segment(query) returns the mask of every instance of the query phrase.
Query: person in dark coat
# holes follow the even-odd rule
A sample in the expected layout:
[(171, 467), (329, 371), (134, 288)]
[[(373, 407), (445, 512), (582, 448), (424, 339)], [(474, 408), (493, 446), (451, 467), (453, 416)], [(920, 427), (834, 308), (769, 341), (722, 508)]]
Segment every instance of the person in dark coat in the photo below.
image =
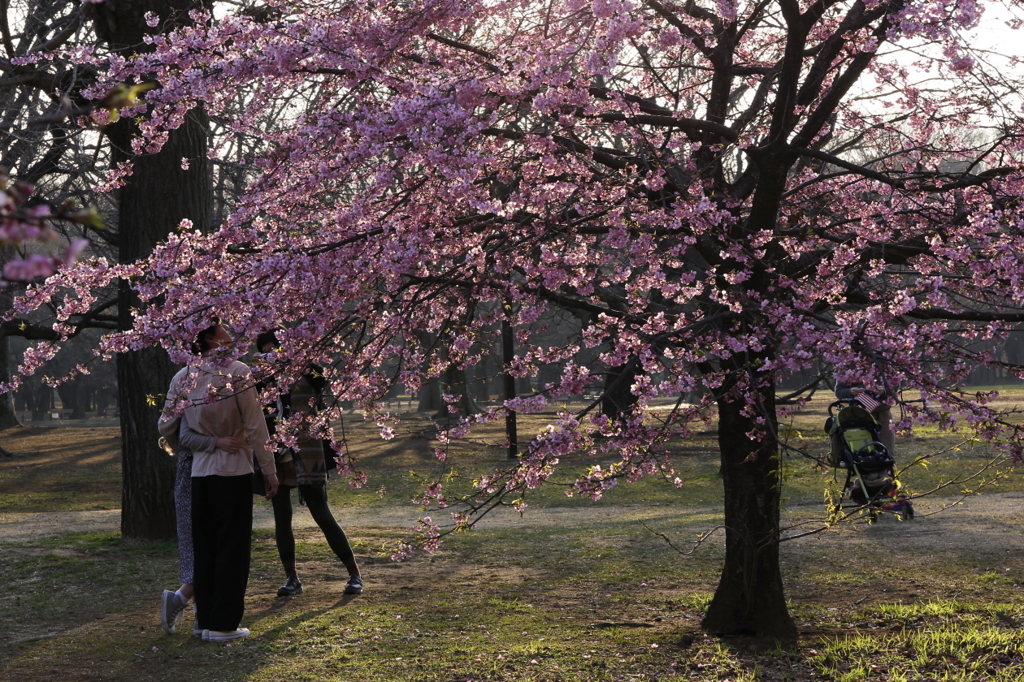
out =
[[(292, 517), (291, 488), (298, 488), (300, 503), (305, 503), (331, 548), (348, 572), (348, 578), (344, 590), (344, 594), (360, 594), (363, 590), (363, 581), (347, 536), (334, 517), (328, 504), (326, 488), (328, 473), (323, 440), (310, 436), (307, 425), (302, 426), (297, 445), (290, 453), (294, 468), (294, 477), (287, 474), (281, 480), (278, 494), (272, 500), (275, 523), (275, 538), (279, 554), (286, 576), (286, 581), (278, 590), (278, 596), (291, 596), (303, 593), (302, 583), (297, 574)], [(268, 430), (272, 435), (276, 430), (275, 422), (296, 411), (311, 415), (315, 412), (326, 388), (326, 382), (315, 367), (303, 375), (287, 394), (282, 394), (276, 405), (265, 406), (264, 414), (267, 419)], [(257, 336), (256, 345), (259, 353), (269, 353), (280, 345), (273, 332), (266, 332)]]

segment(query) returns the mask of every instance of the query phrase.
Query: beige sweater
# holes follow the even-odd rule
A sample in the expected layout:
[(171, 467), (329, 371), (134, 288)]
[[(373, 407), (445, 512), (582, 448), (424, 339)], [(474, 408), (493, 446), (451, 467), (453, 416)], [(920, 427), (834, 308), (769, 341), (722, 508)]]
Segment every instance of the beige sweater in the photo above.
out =
[[(167, 394), (167, 405), (183, 394), (182, 386), (191, 372), (196, 378), (196, 386), (187, 393), (191, 405), (185, 411), (189, 426), (199, 434), (217, 437), (233, 436), (247, 445), (234, 454), (216, 448), (211, 452), (194, 452), (192, 476), (236, 476), (253, 472), (252, 458), (255, 454), (264, 475), (275, 474), (276, 470), (273, 454), (266, 449), (265, 444), (269, 437), (249, 368), (241, 362), (235, 361), (226, 367), (216, 368), (204, 363), (199, 369), (183, 368), (173, 378)], [(177, 431), (180, 424), (180, 417), (165, 415), (160, 418), (159, 431), (177, 450)]]

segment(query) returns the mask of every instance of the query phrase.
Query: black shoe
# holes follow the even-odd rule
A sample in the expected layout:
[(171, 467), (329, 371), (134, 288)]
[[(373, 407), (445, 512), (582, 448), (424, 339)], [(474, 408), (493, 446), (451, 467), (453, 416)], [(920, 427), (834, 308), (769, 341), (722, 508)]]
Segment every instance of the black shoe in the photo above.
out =
[(363, 583), (361, 577), (358, 575), (351, 575), (349, 578), (345, 586), (344, 591), (345, 594), (361, 594), (363, 590)]
[(294, 577), (288, 577), (285, 583), (278, 589), (277, 594), (279, 596), (292, 596), (300, 594), (303, 592), (302, 583), (298, 578), (293, 576)]

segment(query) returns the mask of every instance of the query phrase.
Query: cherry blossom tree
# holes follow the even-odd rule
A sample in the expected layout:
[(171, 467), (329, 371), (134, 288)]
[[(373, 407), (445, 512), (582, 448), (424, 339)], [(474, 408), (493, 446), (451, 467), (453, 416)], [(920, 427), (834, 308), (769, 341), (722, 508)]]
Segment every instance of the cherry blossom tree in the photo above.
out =
[[(620, 480), (656, 474), (682, 485), (664, 448), (717, 416), (725, 494), (726, 560), (703, 625), (713, 632), (794, 633), (778, 565), (781, 444), (776, 382), (825, 359), (843, 379), (859, 378), (903, 389), (904, 428), (927, 421), (970, 430), (1019, 457), (1023, 433), (987, 403), (991, 397), (958, 388), (972, 367), (997, 361), (992, 350), (1022, 319), (1022, 110), (1019, 62), (979, 48), (971, 34), (987, 11), (1013, 9), (975, 0), (766, 0), (753, 2), (676, 0), (275, 0), (260, 11), (228, 15), (148, 38), (154, 51), (110, 65), (110, 83), (159, 74), (136, 145), (156, 150), (199, 103), (238, 133), (263, 139), (269, 151), (253, 162), (252, 180), (221, 227), (208, 235), (184, 222), (149, 258), (114, 265), (94, 258), (50, 279), (23, 297), (20, 309), (33, 309), (70, 287), (78, 294), (60, 304), (61, 316), (92, 305), (96, 289), (121, 276), (145, 304), (127, 331), (105, 338), (102, 354), (162, 346), (175, 361), (197, 363), (187, 344), (217, 314), (243, 338), (280, 326), (280, 352), (257, 363), (257, 372), (293, 377), (313, 362), (322, 367), (336, 399), (357, 401), (390, 438), (394, 421), (376, 405), (396, 381), (414, 391), (426, 381), (480, 362), (505, 327), (519, 331), (505, 369), (513, 376), (535, 376), (541, 364), (560, 363), (562, 375), (529, 397), (517, 398), (438, 433), (442, 442), (464, 436), (475, 424), (599, 390), (610, 401), (559, 415), (511, 464), (477, 480), (471, 496), (450, 494), (439, 479), (419, 501), (452, 517), (449, 524), (424, 519), (422, 547), (431, 550), (447, 527), (464, 527), (507, 499), (522, 507), (568, 455), (617, 453), (621, 459), (576, 481), (574, 492), (596, 498)], [(554, 308), (573, 312), (581, 322), (579, 335), (535, 344), (525, 330)], [(316, 427), (335, 440), (341, 470), (353, 472), (354, 458), (328, 424), (341, 415), (336, 404), (318, 414)], [(25, 356), (28, 372), (54, 349), (44, 344)], [(669, 412), (648, 410), (661, 397), (678, 400)], [(230, 109), (245, 91), (244, 111)]]

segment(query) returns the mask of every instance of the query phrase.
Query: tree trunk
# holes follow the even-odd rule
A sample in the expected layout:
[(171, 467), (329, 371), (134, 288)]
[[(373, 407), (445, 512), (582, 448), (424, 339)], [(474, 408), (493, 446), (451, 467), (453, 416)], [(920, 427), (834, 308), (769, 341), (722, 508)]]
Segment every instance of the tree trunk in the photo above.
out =
[(637, 402), (637, 396), (633, 394), (632, 389), (634, 383), (641, 370), (639, 363), (635, 358), (631, 358), (626, 364), (608, 368), (605, 377), (605, 382), (603, 396), (601, 404), (602, 414), (612, 420), (617, 420)]
[(31, 402), (31, 419), (33, 422), (42, 421), (46, 418), (50, 408), (50, 403), (52, 391), (49, 387), (42, 383), (39, 377), (31, 377), (31, 383), (28, 381), (24, 384), (27, 389), (27, 393)]
[(81, 377), (76, 378), (62, 384), (57, 387), (58, 396), (60, 396), (63, 408), (71, 411), (69, 419), (85, 419), (85, 411), (83, 405), (83, 398), (84, 400)]
[[(0, 393), (0, 430), (21, 426), (15, 406), (13, 392)], [(9, 362), (9, 338), (0, 331), (0, 382), (9, 383), (11, 379), (11, 374)], [(8, 451), (0, 444), (0, 456), (11, 457), (12, 453)]]
[(490, 400), (487, 380), (488, 374), (486, 360), (481, 360), (481, 362), (471, 368), (466, 369), (470, 395), (476, 403), (485, 403)]
[(418, 393), (418, 401), (417, 412), (438, 412), (444, 409), (444, 403), (441, 396), (440, 381), (437, 379), (431, 379), (424, 382), (421, 386)]
[(106, 416), (108, 407), (110, 402), (111, 392), (110, 386), (102, 385), (97, 389), (96, 402), (96, 406), (97, 416)]
[[(505, 402), (516, 398), (515, 385), (515, 379), (508, 369), (511, 365), (515, 353), (514, 344), (515, 338), (511, 323), (507, 320), (502, 320), (502, 353), (504, 369), (503, 376), (503, 395)], [(506, 415), (506, 458), (515, 460), (519, 454), (519, 450), (517, 426), (517, 413), (513, 410), (507, 410)]]
[[(726, 557), (719, 585), (701, 626), (716, 634), (749, 634), (788, 639), (796, 635), (796, 627), (787, 610), (779, 564), (779, 538), (780, 475), (778, 446), (770, 436), (759, 442), (744, 435), (756, 428), (754, 418), (740, 414), (746, 403), (741, 400), (719, 402), (719, 441), (725, 490)], [(773, 421), (775, 416), (774, 396), (768, 389), (763, 405)]]
[[(0, 395), (0, 430), (16, 427), (21, 425), (15, 408), (13, 392), (8, 392)], [(9, 362), (9, 338), (4, 334), (0, 332), (0, 382), (9, 383), (11, 379), (11, 374)]]
[[(478, 414), (482, 411), (472, 396), (467, 378), (466, 370), (450, 367), (444, 373), (445, 388), (451, 394), (460, 396), (458, 401), (449, 406), (446, 402), (440, 417), (444, 418), (449, 417), (455, 419), (471, 415)], [(454, 414), (450, 412), (453, 408), (459, 411)]]
[[(127, 116), (106, 130), (114, 149), (113, 163), (131, 159), (134, 171), (120, 192), (119, 231), (119, 261), (129, 263), (148, 256), (158, 242), (164, 239), (185, 219), (190, 219), (197, 230), (208, 231), (212, 212), (212, 184), (207, 156), (209, 125), (201, 106), (190, 112), (182, 126), (172, 132), (159, 154), (133, 155), (131, 141), (138, 128)], [(121, 535), (138, 539), (167, 539), (175, 536), (175, 519), (173, 498), (174, 463), (158, 445), (157, 419), (174, 369), (163, 349), (148, 349), (117, 356), (118, 390), (122, 436), (122, 469), (123, 473)], [(149, 11), (160, 17), (164, 31), (189, 23), (188, 9), (211, 8), (209, 0), (108, 0), (103, 3), (90, 5), (98, 35), (115, 50), (127, 54), (149, 48), (143, 44), (144, 34), (157, 32), (146, 25), (144, 15)], [(133, 324), (133, 310), (142, 307), (126, 281), (121, 283), (119, 293), (119, 326), (129, 330)], [(182, 170), (182, 159), (189, 159), (188, 170)]]
[[(121, 409), (120, 416), (122, 451), (122, 499), (121, 532), (124, 537), (151, 540), (174, 538), (176, 534), (175, 512), (173, 496), (175, 462), (157, 444), (159, 436), (156, 426), (165, 393), (174, 372), (163, 349), (146, 349), (117, 357), (117, 371)], [(155, 405), (148, 404), (145, 391), (155, 389)]]
[[(159, 446), (156, 426), (166, 391), (175, 370), (163, 349), (150, 349), (118, 355), (117, 366), (123, 461), (122, 535), (148, 540), (175, 536), (175, 522), (173, 498), (174, 464)], [(201, 230), (208, 229), (211, 210), (211, 192), (206, 160), (208, 122), (203, 111), (198, 109), (191, 112), (182, 127), (173, 131), (160, 154), (136, 157), (133, 175), (122, 191), (119, 218), (121, 262), (131, 262), (144, 257), (186, 217)], [(143, 306), (125, 282), (119, 292), (119, 320), (121, 328), (130, 329), (133, 323), (132, 310)], [(190, 171), (181, 170), (182, 157), (190, 158)]]
[[(0, 395), (0, 430), (20, 426), (15, 405), (13, 392), (8, 392)], [(9, 337), (0, 330), (0, 383), (9, 384), (11, 380), (10, 355), (10, 348)], [(12, 308), (13, 294), (11, 287), (0, 290), (0, 310), (7, 311)], [(5, 263), (16, 255), (13, 246), (0, 247), (0, 262)]]

